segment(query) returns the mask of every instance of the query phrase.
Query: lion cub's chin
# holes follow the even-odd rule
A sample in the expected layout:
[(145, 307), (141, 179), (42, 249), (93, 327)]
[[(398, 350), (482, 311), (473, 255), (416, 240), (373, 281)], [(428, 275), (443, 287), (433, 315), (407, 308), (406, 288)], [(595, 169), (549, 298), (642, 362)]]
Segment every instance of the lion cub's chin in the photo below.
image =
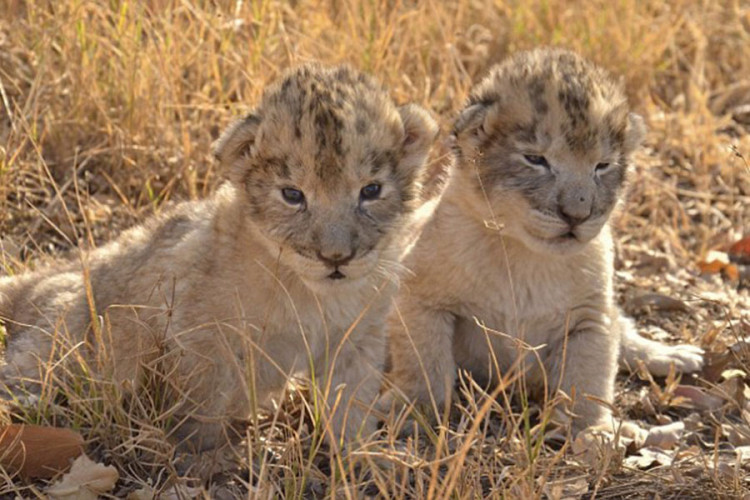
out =
[(525, 231), (519, 231), (517, 232), (506, 232), (505, 235), (518, 241), (535, 254), (540, 254), (551, 257), (562, 257), (576, 254), (583, 250), (586, 246), (589, 240), (583, 241), (572, 235), (566, 235), (546, 238), (539, 235), (531, 234)]
[(529, 230), (522, 228), (516, 231), (508, 231), (508, 236), (520, 240), (527, 248), (535, 253), (553, 256), (566, 256), (573, 255), (580, 252), (586, 248), (590, 242), (596, 238), (601, 232), (602, 226), (598, 226), (595, 228), (581, 228), (565, 233), (561, 232), (557, 234), (543, 234), (538, 231)]

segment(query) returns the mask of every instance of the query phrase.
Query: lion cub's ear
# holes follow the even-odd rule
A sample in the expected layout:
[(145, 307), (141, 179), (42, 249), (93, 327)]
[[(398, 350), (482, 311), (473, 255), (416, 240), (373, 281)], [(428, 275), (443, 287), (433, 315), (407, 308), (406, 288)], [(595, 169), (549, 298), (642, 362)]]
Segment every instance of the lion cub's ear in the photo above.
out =
[(230, 179), (234, 180), (242, 170), (240, 161), (245, 155), (250, 153), (254, 144), (261, 118), (257, 115), (251, 113), (245, 117), (236, 121), (226, 129), (218, 140), (213, 144), (213, 153), (215, 157), (220, 163), (228, 168)]
[(483, 104), (475, 104), (463, 109), (455, 121), (451, 135), (454, 139), (464, 132), (477, 129), (482, 126), (487, 112), (487, 106)]
[(428, 111), (415, 104), (408, 104), (398, 108), (404, 128), (405, 134), (403, 149), (403, 155), (399, 167), (403, 169), (412, 170), (422, 167), (429, 152), (430, 148), (436, 137), (439, 129), (437, 124)]
[(624, 148), (625, 152), (628, 153), (632, 152), (640, 146), (646, 134), (647, 128), (643, 119), (640, 115), (632, 112), (628, 114), (627, 120), (628, 122), (625, 135)]

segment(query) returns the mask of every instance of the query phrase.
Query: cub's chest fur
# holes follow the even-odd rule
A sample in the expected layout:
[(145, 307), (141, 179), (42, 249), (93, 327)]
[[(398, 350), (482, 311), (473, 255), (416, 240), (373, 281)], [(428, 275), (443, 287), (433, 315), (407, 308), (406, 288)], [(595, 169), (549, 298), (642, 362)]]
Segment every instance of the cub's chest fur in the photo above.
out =
[(278, 302), (267, 306), (266, 311), (260, 311), (257, 321), (262, 324), (261, 329), (262, 335), (268, 338), (278, 335), (282, 335), (287, 338), (297, 333), (309, 340), (314, 340), (319, 348), (331, 342), (335, 344), (341, 341), (349, 329), (370, 327), (374, 324), (382, 322), (385, 311), (388, 309), (393, 283), (386, 283), (379, 287), (376, 282), (365, 282), (360, 285), (348, 287), (344, 290), (325, 293), (307, 293), (303, 300), (297, 301), (295, 296), (285, 294), (277, 297)]
[[(562, 322), (569, 311), (584, 304), (604, 302), (604, 285), (607, 281), (605, 249), (609, 235), (607, 231), (591, 242), (579, 256), (560, 256), (535, 254), (513, 239), (503, 236), (501, 228), (493, 228), (469, 220), (452, 206), (446, 204), (426, 232), (424, 239), (433, 238), (438, 252), (445, 263), (443, 273), (418, 273), (418, 278), (434, 280), (429, 289), (420, 288), (420, 293), (435, 293), (434, 302), (453, 313), (466, 318), (480, 317), (490, 326), (507, 329), (521, 322)], [(445, 227), (451, 227), (451, 238), (447, 240), (438, 238)]]

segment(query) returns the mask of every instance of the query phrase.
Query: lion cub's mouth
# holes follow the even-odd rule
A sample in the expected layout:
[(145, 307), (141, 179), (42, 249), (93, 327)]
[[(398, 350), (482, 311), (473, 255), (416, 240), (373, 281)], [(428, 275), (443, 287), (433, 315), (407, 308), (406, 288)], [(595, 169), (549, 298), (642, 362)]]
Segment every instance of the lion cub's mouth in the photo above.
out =
[(573, 231), (568, 231), (568, 232), (558, 237), (558, 239), (562, 240), (563, 241), (577, 240), (578, 238)]
[(578, 236), (572, 231), (568, 231), (568, 232), (552, 237), (548, 239), (549, 242), (555, 244), (564, 244), (571, 243), (579, 241)]
[(346, 275), (344, 274), (337, 268), (331, 273), (327, 276), (329, 279), (334, 280), (338, 280), (346, 278)]

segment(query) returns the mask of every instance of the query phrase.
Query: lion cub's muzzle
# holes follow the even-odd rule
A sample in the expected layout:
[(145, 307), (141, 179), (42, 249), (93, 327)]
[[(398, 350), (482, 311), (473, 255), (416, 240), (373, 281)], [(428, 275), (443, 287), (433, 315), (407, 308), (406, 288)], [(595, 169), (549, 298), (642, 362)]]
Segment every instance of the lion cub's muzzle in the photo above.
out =
[(315, 252), (318, 259), (329, 267), (334, 270), (328, 275), (328, 279), (337, 280), (345, 278), (346, 276), (341, 269), (349, 263), (355, 257), (355, 252), (353, 249), (348, 255), (344, 255), (340, 252), (333, 252), (327, 255), (320, 251)]

